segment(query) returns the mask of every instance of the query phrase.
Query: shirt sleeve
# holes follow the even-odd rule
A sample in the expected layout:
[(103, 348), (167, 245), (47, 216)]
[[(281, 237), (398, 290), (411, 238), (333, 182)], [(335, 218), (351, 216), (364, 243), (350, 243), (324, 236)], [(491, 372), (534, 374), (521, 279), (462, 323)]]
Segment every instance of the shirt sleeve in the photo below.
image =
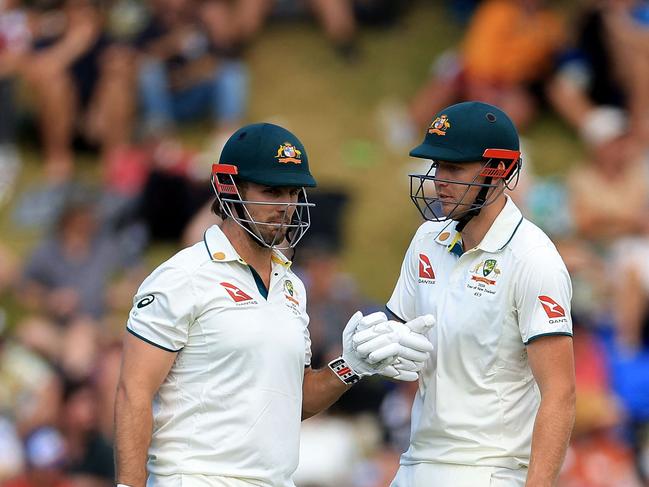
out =
[(406, 253), (402, 264), (399, 278), (391, 297), (386, 306), (387, 310), (397, 318), (403, 321), (410, 321), (416, 317), (416, 292), (417, 274), (418, 258), (416, 254), (416, 242), (419, 238), (417, 233), (411, 243)]
[(569, 274), (563, 262), (554, 248), (544, 248), (538, 251), (531, 252), (521, 264), (521, 272), (514, 286), (516, 307), (518, 314), (519, 327), (522, 339), (526, 345), (535, 339), (543, 336), (560, 335), (572, 336), (572, 322), (570, 310), (570, 303), (572, 295), (572, 289)]
[(163, 264), (157, 269), (143, 282), (134, 298), (133, 306), (129, 314), (127, 325), (127, 331), (150, 344), (167, 351), (174, 352), (180, 351), (188, 341), (189, 327), (194, 320), (194, 311), (196, 300), (190, 276), (185, 270)]

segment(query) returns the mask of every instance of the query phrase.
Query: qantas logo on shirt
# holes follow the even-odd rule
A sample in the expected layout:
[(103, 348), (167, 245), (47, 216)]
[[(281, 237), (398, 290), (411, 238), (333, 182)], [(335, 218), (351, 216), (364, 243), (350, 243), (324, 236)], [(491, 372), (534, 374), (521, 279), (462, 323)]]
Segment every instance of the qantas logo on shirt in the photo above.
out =
[(227, 282), (220, 282), (221, 286), (223, 286), (233, 300), (238, 303), (253, 300), (253, 298), (237, 287)]
[(548, 296), (543, 295), (538, 297), (543, 307), (545, 312), (550, 319), (559, 318), (565, 318), (565, 312), (564, 308), (557, 303), (551, 298)]
[(435, 275), (432, 266), (428, 257), (424, 254), (419, 254), (419, 277), (421, 283), (421, 279), (435, 280)]

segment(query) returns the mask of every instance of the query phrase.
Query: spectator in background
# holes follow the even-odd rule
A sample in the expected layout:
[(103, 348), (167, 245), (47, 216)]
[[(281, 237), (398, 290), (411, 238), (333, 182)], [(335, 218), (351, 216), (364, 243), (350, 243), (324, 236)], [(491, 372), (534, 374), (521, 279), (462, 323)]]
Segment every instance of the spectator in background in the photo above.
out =
[(5, 330), (0, 335), (0, 416), (7, 418), (13, 423), (18, 434), (22, 436), (41, 426), (55, 423), (59, 412), (60, 396), (60, 382), (51, 365), (44, 359), (13, 338), (8, 337)]
[(74, 155), (72, 145), (73, 135), (78, 132), (91, 143), (99, 145), (105, 158), (111, 151), (128, 142), (131, 134), (132, 116), (134, 101), (132, 96), (133, 76), (131, 58), (128, 50), (112, 43), (105, 30), (105, 13), (100, 2), (92, 0), (64, 0), (52, 3), (44, 0), (36, 3), (39, 8), (31, 11), (34, 18), (33, 49), (22, 67), (22, 72), (34, 95), (34, 107), (38, 113), (44, 148), (45, 172), (48, 183), (58, 184), (69, 180), (73, 174)]
[(234, 53), (235, 32), (229, 6), (224, 0), (152, 0), (148, 3), (152, 12), (149, 22), (137, 37), (136, 44), (140, 53), (138, 81), (140, 100), (143, 109), (144, 123), (147, 134), (162, 137), (173, 134), (175, 123), (192, 119), (209, 114), (213, 123), (213, 138), (216, 144), (222, 144), (239, 125), (244, 115), (248, 96), (248, 77), (245, 64)]
[(114, 476), (114, 463), (112, 445), (99, 431), (98, 414), (98, 396), (94, 386), (89, 381), (71, 382), (66, 385), (63, 396), (63, 404), (61, 418), (61, 430), (65, 440), (67, 453), (65, 467), (68, 474), (78, 487), (108, 487), (113, 484)]
[(607, 0), (602, 2), (593, 0), (579, 20), (574, 47), (563, 54), (557, 73), (548, 87), (549, 98), (556, 111), (572, 126), (576, 129), (587, 143), (595, 143), (600, 135), (600, 128), (606, 125), (611, 117), (615, 117), (615, 109), (623, 108), (630, 114), (630, 134), (646, 143), (649, 125), (649, 27), (649, 17), (641, 13), (648, 8), (645, 2), (638, 0)]
[[(649, 423), (649, 401), (647, 375), (649, 367), (649, 282), (646, 277), (649, 273), (649, 167), (640, 141), (630, 131), (623, 111), (609, 109), (609, 113), (602, 125), (596, 127), (597, 139), (590, 139), (588, 147), (590, 159), (587, 164), (579, 166), (571, 171), (568, 182), (572, 214), (577, 238), (582, 238), (582, 246), (594, 248), (596, 257), (603, 262), (604, 276), (609, 288), (606, 308), (612, 319), (603, 314), (599, 316), (600, 321), (612, 328), (608, 354), (611, 365), (612, 383), (624, 409), (624, 422), (632, 433), (637, 469), (647, 479), (648, 475), (642, 459), (649, 447), (642, 435)], [(595, 267), (593, 259), (588, 267)]]
[(21, 7), (19, 0), (8, 0), (0, 4), (0, 107), (2, 107), (2, 115), (0, 119), (0, 207), (10, 198), (21, 164), (15, 144), (15, 127), (16, 123), (15, 104), (15, 80), (26, 52), (29, 50), (30, 38), (26, 12)]
[(601, 245), (608, 245), (624, 237), (640, 235), (649, 235), (649, 169), (636, 142), (627, 131), (626, 118), (621, 110), (610, 113), (607, 119), (598, 129), (599, 138), (588, 146), (589, 161), (572, 169), (568, 179), (569, 192), (571, 196), (571, 208), (576, 232), (582, 237)]
[(579, 166), (571, 171), (568, 181), (572, 215), (577, 235), (595, 245), (610, 268), (615, 271), (610, 275), (619, 276), (614, 285), (613, 308), (621, 342), (632, 349), (642, 348), (645, 323), (649, 301), (649, 284), (644, 277), (649, 271), (649, 166), (636, 138), (627, 131), (625, 115), (619, 111), (611, 111), (605, 125), (597, 128), (599, 134), (597, 142), (589, 145), (590, 160), (587, 164)]
[(619, 433), (618, 427), (624, 422), (624, 414), (621, 405), (612, 388), (610, 373), (610, 359), (603, 343), (590, 328), (592, 325), (576, 317), (574, 345), (577, 399), (576, 404), (576, 421), (566, 461), (558, 485), (570, 487), (640, 487), (633, 465), (633, 456), (631, 450)]
[(65, 475), (63, 468), (66, 452), (64, 440), (59, 432), (51, 427), (43, 427), (32, 432), (25, 440), (25, 448), (27, 468), (24, 474), (2, 484), (2, 487), (77, 487), (75, 483)]
[(276, 10), (279, 17), (293, 17), (305, 4), (322, 25), (328, 38), (342, 58), (348, 61), (353, 61), (357, 59), (358, 55), (356, 40), (357, 29), (354, 14), (353, 2), (348, 0), (236, 0), (235, 7), (235, 18), (243, 44), (251, 42), (261, 29), (266, 19)]
[(562, 20), (558, 13), (548, 7), (544, 0), (487, 0), (480, 3), (469, 23), (465, 36), (457, 50), (453, 49), (442, 54), (435, 63), (433, 75), (411, 100), (407, 113), (393, 117), (385, 116), (389, 123), (389, 143), (396, 148), (411, 145), (417, 131), (416, 127), (425, 126), (439, 109), (450, 104), (468, 99), (477, 100), (496, 105), (508, 113), (519, 130), (523, 130), (532, 120), (536, 112), (543, 86), (553, 67), (553, 57), (560, 47), (564, 37)]
[(72, 197), (59, 218), (55, 232), (44, 240), (29, 258), (25, 267), (20, 297), (25, 307), (45, 317), (30, 327), (28, 323), (18, 327), (30, 343), (35, 344), (37, 339), (45, 333), (59, 339), (38, 342), (46, 348), (36, 347), (62, 366), (66, 373), (77, 378), (83, 377), (90, 373), (97, 351), (98, 341), (102, 331), (98, 325), (106, 313), (106, 297), (111, 279), (121, 272), (123, 279), (137, 281), (139, 277), (139, 249), (134, 249), (116, 235), (107, 235), (100, 231), (99, 221), (93, 203), (78, 195)]

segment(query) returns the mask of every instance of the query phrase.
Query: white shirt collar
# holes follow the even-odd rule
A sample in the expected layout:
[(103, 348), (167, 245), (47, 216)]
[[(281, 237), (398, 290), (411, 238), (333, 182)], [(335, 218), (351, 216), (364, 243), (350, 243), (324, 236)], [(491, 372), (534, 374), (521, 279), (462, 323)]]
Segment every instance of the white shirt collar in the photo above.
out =
[[(510, 241), (523, 220), (523, 217), (520, 211), (509, 196), (505, 194), (506, 198), (506, 204), (496, 218), (477, 248), (486, 252), (493, 253), (501, 251)], [(455, 229), (457, 222), (453, 221), (440, 231), (435, 239), (438, 244), (446, 246), (449, 251), (461, 256), (461, 235)]]
[[(218, 225), (213, 225), (204, 232), (204, 242), (206, 249), (212, 261), (219, 262), (226, 262), (237, 261), (243, 264), (248, 265), (236, 251), (226, 236)], [(285, 257), (283, 253), (273, 248), (271, 258), (272, 262), (283, 266), (287, 268), (291, 266), (292, 262)]]

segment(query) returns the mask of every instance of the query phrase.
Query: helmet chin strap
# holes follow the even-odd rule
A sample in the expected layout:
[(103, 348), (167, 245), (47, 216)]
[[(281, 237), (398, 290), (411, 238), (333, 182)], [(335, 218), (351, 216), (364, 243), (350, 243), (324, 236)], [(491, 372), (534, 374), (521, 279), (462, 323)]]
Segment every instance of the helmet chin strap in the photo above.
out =
[[(478, 193), (473, 203), (475, 207), (465, 213), (462, 217), (458, 219), (455, 229), (456, 231), (461, 232), (469, 222), (473, 218), (479, 214), (486, 201), (487, 195), (489, 188), (487, 187), (482, 187)], [(485, 180), (485, 184), (490, 185), (492, 181), (493, 177), (486, 177)]]

